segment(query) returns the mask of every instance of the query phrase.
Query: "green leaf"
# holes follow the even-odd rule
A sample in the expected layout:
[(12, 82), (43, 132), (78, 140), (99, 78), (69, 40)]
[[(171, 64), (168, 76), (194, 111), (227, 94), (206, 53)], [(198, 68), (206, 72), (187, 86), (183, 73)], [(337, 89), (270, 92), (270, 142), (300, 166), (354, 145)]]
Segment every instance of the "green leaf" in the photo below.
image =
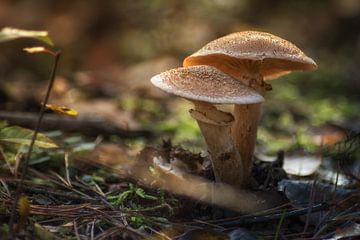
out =
[(0, 129), (4, 128), (8, 125), (6, 121), (4, 121), (0, 120)]
[(38, 158), (32, 159), (34, 158), (30, 159), (29, 164), (30, 165), (34, 165), (46, 162), (51, 160), (51, 157), (49, 156), (46, 156)]
[(119, 195), (118, 198), (117, 205), (119, 205), (123, 203), (131, 194), (132, 192), (128, 190), (124, 192)]
[(7, 28), (3, 28), (0, 32), (0, 42), (4, 42), (21, 38), (32, 38), (46, 43), (50, 45), (54, 45), (51, 39), (48, 35), (48, 31), (31, 31), (13, 28), (5, 27)]
[(140, 216), (132, 216), (130, 219), (131, 224), (135, 226), (134, 227), (138, 228), (142, 226), (146, 226), (146, 221), (144, 217)]
[(34, 224), (35, 234), (40, 238), (38, 239), (45, 240), (55, 240), (59, 239), (58, 237), (49, 231), (39, 224), (37, 223)]
[[(7, 127), (0, 130), (0, 141), (5, 142), (23, 145), (30, 145), (31, 140), (34, 133), (34, 131), (16, 126), (11, 126), (13, 127)], [(49, 138), (43, 134), (39, 133), (38, 132), (37, 137), (37, 138), (34, 144), (36, 146), (42, 148), (56, 148), (58, 147), (56, 143), (55, 143)]]
[(137, 195), (142, 198), (145, 198), (146, 193), (145, 192), (143, 189), (139, 188), (137, 188), (135, 192), (136, 194)]
[(150, 200), (158, 200), (158, 197), (146, 194), (145, 197), (145, 199)]
[(158, 198), (154, 196), (146, 194), (146, 192), (141, 188), (137, 188), (135, 192), (136, 195), (144, 199), (153, 200), (157, 200)]

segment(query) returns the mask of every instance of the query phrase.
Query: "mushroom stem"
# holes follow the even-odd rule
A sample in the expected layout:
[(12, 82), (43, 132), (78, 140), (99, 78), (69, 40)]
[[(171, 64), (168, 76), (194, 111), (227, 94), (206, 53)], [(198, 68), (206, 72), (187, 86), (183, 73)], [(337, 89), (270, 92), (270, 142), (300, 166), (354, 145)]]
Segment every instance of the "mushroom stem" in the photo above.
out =
[(218, 110), (214, 105), (205, 102), (193, 101), (195, 105), (195, 109), (191, 109), (190, 113), (193, 118), (196, 119), (198, 124), (205, 139), (212, 162), (212, 165), (216, 181), (226, 183), (233, 186), (242, 187), (244, 182), (244, 170), (240, 155), (235, 146), (231, 136), (231, 126), (234, 120), (233, 114)]
[(260, 117), (261, 109), (261, 103), (256, 104), (236, 105), (235, 104), (234, 111), (235, 120), (231, 130), (232, 138), (237, 149), (240, 153), (242, 161), (244, 178), (247, 182), (243, 184), (248, 184), (251, 179), (252, 163), (252, 159), (256, 141), (257, 130)]
[[(255, 146), (258, 126), (260, 118), (262, 103), (256, 103), (254, 104), (235, 104), (233, 112), (235, 119), (231, 129), (231, 136), (236, 147), (241, 156), (243, 167), (244, 167), (243, 172), (245, 181), (243, 185), (250, 185), (252, 179), (251, 176), (253, 161), (252, 162)], [(262, 76), (259, 71), (259, 61), (249, 61), (247, 64), (249, 65), (249, 69), (243, 72), (239, 72), (232, 75), (237, 79), (252, 88), (264, 97), (267, 91), (271, 90), (271, 85), (265, 83)]]

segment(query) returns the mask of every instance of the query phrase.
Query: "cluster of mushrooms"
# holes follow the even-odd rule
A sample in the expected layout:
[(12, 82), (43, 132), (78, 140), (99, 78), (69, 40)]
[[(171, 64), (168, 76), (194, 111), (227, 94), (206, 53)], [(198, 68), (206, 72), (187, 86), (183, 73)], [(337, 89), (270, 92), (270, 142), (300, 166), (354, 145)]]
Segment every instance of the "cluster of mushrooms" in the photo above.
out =
[[(265, 82), (295, 71), (315, 70), (317, 67), (316, 63), (293, 44), (288, 41), (269, 33), (253, 31), (243, 31), (230, 34), (210, 42), (196, 52), (186, 58), (183, 62), (183, 67), (169, 70), (151, 78), (152, 84), (166, 92), (180, 96), (193, 102), (195, 107), (190, 110), (190, 114), (198, 123), (208, 148), (216, 181), (225, 183), (240, 188), (248, 186), (251, 181), (252, 161), (255, 146), (257, 129), (261, 110), (261, 104), (267, 91), (272, 89), (271, 85)], [(214, 104), (235, 104), (233, 113), (218, 110)]]

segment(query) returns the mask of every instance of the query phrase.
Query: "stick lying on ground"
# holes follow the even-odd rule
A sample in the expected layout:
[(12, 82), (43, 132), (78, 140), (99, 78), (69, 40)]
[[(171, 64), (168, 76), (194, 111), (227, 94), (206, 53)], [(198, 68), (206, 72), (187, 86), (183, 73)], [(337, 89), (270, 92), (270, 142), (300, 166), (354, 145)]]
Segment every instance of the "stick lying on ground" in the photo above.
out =
[[(146, 130), (128, 130), (120, 128), (109, 122), (101, 118), (94, 118), (96, 117), (88, 118), (82, 117), (76, 118), (51, 114), (45, 114), (42, 125), (40, 130), (61, 130), (67, 132), (78, 132), (87, 135), (92, 136), (103, 135), (104, 137), (108, 137), (112, 135), (115, 135), (126, 138), (135, 138), (139, 137), (150, 138), (153, 136), (153, 132)], [(36, 113), (18, 112), (14, 112), (0, 111), (0, 120), (4, 120), (12, 125), (16, 125), (28, 128), (33, 128), (35, 125), (38, 117)]]

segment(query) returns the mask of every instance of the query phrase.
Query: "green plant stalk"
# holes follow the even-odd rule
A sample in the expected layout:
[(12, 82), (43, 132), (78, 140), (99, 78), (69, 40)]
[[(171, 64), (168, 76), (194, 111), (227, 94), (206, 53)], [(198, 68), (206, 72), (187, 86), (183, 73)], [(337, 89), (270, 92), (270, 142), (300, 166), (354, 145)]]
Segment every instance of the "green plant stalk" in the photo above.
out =
[(280, 231), (283, 221), (285, 217), (285, 211), (283, 211), (283, 212), (280, 219), (276, 229), (276, 233), (274, 239), (274, 240), (278, 240), (280, 235)]
[(9, 239), (14, 239), (14, 234), (15, 229), (13, 227), (15, 219), (16, 212), (16, 208), (19, 197), (23, 189), (23, 184), (24, 180), (28, 167), (33, 148), (37, 135), (39, 131), (44, 114), (46, 107), (54, 82), (57, 68), (61, 52), (59, 51), (54, 54), (54, 63), (50, 77), (50, 78), (46, 94), (44, 98), (43, 103), (40, 110), (38, 119), (28, 150), (23, 163), (22, 170), (20, 178), (20, 182), (18, 183), (11, 211), (11, 214), (9, 222), (9, 228), (10, 230)]

